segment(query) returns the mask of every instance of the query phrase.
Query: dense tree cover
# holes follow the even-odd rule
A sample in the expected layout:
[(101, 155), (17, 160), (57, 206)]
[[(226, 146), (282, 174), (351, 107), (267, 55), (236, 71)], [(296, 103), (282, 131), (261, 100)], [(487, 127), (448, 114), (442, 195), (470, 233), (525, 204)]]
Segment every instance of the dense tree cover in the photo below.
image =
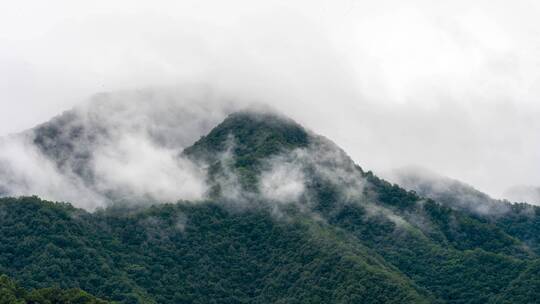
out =
[[(351, 206), (340, 214), (331, 222), (351, 232), (367, 246), (374, 249), (389, 262), (397, 267), (421, 286), (425, 287), (439, 297), (450, 303), (485, 303), (495, 300), (505, 288), (520, 276), (536, 256), (523, 241), (509, 235), (488, 220), (481, 220), (466, 213), (448, 208), (431, 200), (421, 200), (413, 194), (376, 177), (369, 172), (366, 174), (371, 186), (379, 195), (380, 203), (390, 206), (400, 205), (392, 210), (404, 217), (412, 225), (407, 227), (409, 233), (402, 233), (396, 236), (395, 230), (389, 229), (390, 223), (384, 225), (385, 219), (372, 220), (364, 215), (358, 206)], [(413, 202), (422, 201), (421, 205)], [(515, 303), (529, 303), (516, 301)]]
[[(249, 166), (258, 163), (260, 160), (288, 149), (307, 146), (309, 142), (309, 135), (307, 131), (299, 125), (287, 118), (272, 114), (245, 112), (239, 112), (230, 115), (219, 125), (212, 130), (208, 135), (204, 136), (193, 145), (185, 150), (186, 154), (214, 158), (218, 152), (223, 152), (229, 148), (234, 149), (235, 159), (236, 163), (241, 166)], [(230, 142), (232, 136), (234, 137), (232, 142)]]
[(107, 304), (108, 302), (97, 298), (79, 289), (72, 289), (64, 290), (56, 287), (50, 288), (36, 289), (29, 291), (22, 288), (11, 279), (4, 275), (0, 275), (0, 304)]
[(217, 203), (206, 202), (198, 205), (168, 204), (137, 210), (110, 209), (91, 214), (64, 204), (47, 202), (35, 197), (0, 199), (0, 271), (14, 277), (26, 288), (42, 288), (53, 286), (64, 288), (79, 288), (106, 299), (127, 303), (273, 303), (393, 303), (418, 302), (481, 303), (504, 301), (514, 303), (537, 296), (538, 262), (520, 252), (499, 253), (478, 247), (461, 249), (447, 240), (442, 232), (437, 236), (437, 226), (431, 226), (432, 231), (425, 233), (415, 227), (398, 227), (386, 218), (366, 216), (365, 211), (355, 206), (348, 206), (325, 223), (293, 211), (286, 220), (277, 218), (264, 209), (230, 210)]
[[(183, 153), (195, 160), (210, 163), (209, 182), (215, 187), (207, 202), (183, 202), (130, 209), (118, 206), (92, 213), (77, 209), (68, 204), (43, 201), (37, 197), (9, 198), (0, 199), (0, 271), (15, 279), (26, 288), (79, 288), (105, 299), (128, 303), (532, 303), (539, 298), (537, 237), (538, 213), (529, 206), (511, 205), (516, 210), (494, 217), (486, 216), (425, 198), (385, 181), (355, 165), (339, 148), (306, 131), (296, 123), (273, 114), (235, 113)], [(307, 152), (325, 154), (312, 162), (303, 160), (306, 192), (299, 200), (278, 208), (257, 196), (257, 183), (266, 158), (309, 147), (313, 148)], [(221, 197), (218, 181), (229, 170), (239, 176), (243, 192), (252, 194), (235, 203)]]
[(537, 303), (539, 298), (538, 296), (540, 292), (540, 260), (537, 260), (530, 264), (525, 271), (504, 290), (500, 294), (498, 297), (494, 298), (493, 303)]
[(522, 203), (517, 204), (512, 204), (510, 207), (510, 211), (502, 216), (493, 218), (489, 217), (488, 220), (496, 225), (509, 234), (521, 240), (538, 255), (540, 255), (540, 207)]
[(110, 211), (87, 214), (68, 205), (45, 202), (34, 198), (2, 199), (0, 204), (3, 215), (3, 223), (0, 227), (0, 240), (2, 256), (0, 270), (18, 279), (25, 287), (36, 288), (57, 284), (63, 288), (79, 287), (103, 298), (129, 303), (380, 303), (428, 303), (429, 296), (375, 253), (356, 243), (351, 243), (340, 232), (305, 218), (289, 222), (278, 222), (265, 211), (231, 212), (211, 203), (198, 206), (164, 205), (126, 214)]

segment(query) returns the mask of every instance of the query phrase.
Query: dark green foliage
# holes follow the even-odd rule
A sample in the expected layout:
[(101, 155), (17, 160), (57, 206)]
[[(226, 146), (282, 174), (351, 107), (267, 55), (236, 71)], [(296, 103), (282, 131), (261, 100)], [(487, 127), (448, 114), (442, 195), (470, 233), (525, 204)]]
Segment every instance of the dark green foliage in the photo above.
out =
[(417, 203), (420, 198), (415, 193), (407, 191), (397, 185), (393, 184), (379, 178), (370, 171), (366, 173), (365, 172), (364, 176), (369, 183), (368, 186), (376, 196), (376, 200), (384, 204), (392, 206), (403, 210), (404, 209), (415, 207)]
[(349, 207), (336, 217), (334, 223), (342, 227), (356, 236), (360, 242), (375, 250), (388, 262), (394, 265), (419, 285), (434, 293), (439, 298), (450, 303), (483, 303), (497, 294), (522, 272), (527, 262), (510, 256), (488, 252), (480, 249), (470, 250), (459, 250), (452, 245), (436, 225), (431, 222), (430, 229), (425, 234), (411, 227), (395, 228), (395, 224), (383, 218), (366, 217), (364, 212), (354, 207)]
[[(308, 133), (299, 125), (293, 121), (278, 114), (267, 114), (247, 112), (239, 112), (229, 115), (220, 125), (215, 128), (207, 135), (203, 137), (192, 146), (185, 150), (185, 154), (201, 157), (213, 157), (219, 152), (223, 152), (228, 148), (234, 148), (234, 153), (237, 158), (236, 162), (238, 166), (245, 167), (251, 167), (264, 158), (292, 148), (301, 147), (306, 147), (309, 142)], [(228, 142), (232, 138), (232, 142)]]
[(507, 233), (521, 240), (537, 254), (540, 254), (540, 207), (521, 203), (519, 204), (512, 204), (509, 211), (503, 216), (492, 219), (490, 220)]
[(500, 296), (496, 297), (492, 300), (492, 303), (536, 303), (539, 301), (540, 287), (540, 260), (536, 260), (528, 266), (528, 268), (505, 289)]
[(19, 286), (5, 275), (0, 275), (0, 304), (107, 304), (108, 302), (97, 298), (79, 289), (71, 289), (65, 290), (58, 288), (54, 288), (34, 289), (29, 292)]
[[(35, 198), (0, 199), (0, 209), (3, 223), (0, 227), (0, 271), (14, 277), (27, 288), (41, 288), (52, 286), (63, 288), (80, 288), (107, 299), (128, 303), (275, 303), (355, 303), (399, 303), (412, 302), (484, 303), (498, 299), (508, 301), (536, 295), (534, 287), (525, 294), (520, 293), (525, 284), (536, 283), (537, 264), (510, 252), (503, 254), (480, 249), (470, 250), (454, 246), (433, 222), (429, 234), (412, 227), (398, 227), (385, 217), (367, 216), (363, 208), (349, 205), (333, 216), (328, 224), (318, 223), (297, 213), (285, 221), (278, 221), (263, 210), (227, 211), (217, 204), (205, 203), (197, 206), (181, 204), (157, 206), (137, 211), (110, 210), (90, 214), (67, 205), (42, 201)], [(431, 216), (437, 219), (446, 217), (452, 212), (439, 206), (444, 212)], [(436, 208), (436, 204), (427, 204), (427, 208)], [(503, 294), (501, 290), (508, 290), (511, 294)]]
[(0, 304), (22, 304), (26, 303), (25, 299), (24, 299), (26, 295), (26, 291), (18, 286), (14, 282), (4, 275), (0, 275)]
[[(427, 302), (427, 294), (377, 255), (359, 244), (349, 243), (347, 237), (329, 226), (318, 224), (306, 218), (287, 223), (277, 222), (263, 210), (237, 213), (231, 213), (210, 202), (199, 206), (165, 205), (122, 215), (106, 211), (88, 214), (66, 205), (43, 202), (36, 198), (17, 199), (1, 199), (0, 205), (9, 221), (0, 226), (0, 241), (3, 253), (17, 253), (2, 260), (0, 270), (18, 279), (25, 287), (32, 288), (57, 284), (63, 288), (80, 287), (104, 298), (129, 303), (323, 303), (352, 303), (359, 301), (366, 303), (416, 303)], [(27, 248), (27, 243), (41, 245)]]

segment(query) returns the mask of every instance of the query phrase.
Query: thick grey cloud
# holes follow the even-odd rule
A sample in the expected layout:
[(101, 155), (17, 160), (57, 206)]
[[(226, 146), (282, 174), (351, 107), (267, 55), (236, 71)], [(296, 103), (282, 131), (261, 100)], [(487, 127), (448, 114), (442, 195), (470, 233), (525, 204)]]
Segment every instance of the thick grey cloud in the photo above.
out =
[[(414, 163), (467, 182), (499, 198), (511, 185), (540, 185), (540, 101), (540, 38), (539, 5), (533, 1), (351, 1), (200, 1), (93, 1), (86, 3), (70, 1), (33, 1), (5, 2), (0, 7), (0, 135), (17, 132), (35, 125), (84, 100), (96, 92), (138, 89), (142, 87), (203, 83), (229, 96), (268, 103), (316, 131), (336, 141), (363, 167), (379, 172)], [(102, 151), (105, 156), (119, 151)]]

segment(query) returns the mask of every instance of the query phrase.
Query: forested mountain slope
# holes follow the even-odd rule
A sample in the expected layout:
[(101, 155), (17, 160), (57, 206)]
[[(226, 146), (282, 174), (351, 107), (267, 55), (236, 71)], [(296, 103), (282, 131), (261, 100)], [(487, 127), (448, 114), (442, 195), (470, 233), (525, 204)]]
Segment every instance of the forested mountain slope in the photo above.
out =
[(71, 207), (42, 201), (36, 198), (3, 199), (1, 203), (4, 217), (1, 234), (1, 271), (15, 277), (25, 286), (38, 288), (57, 283), (62, 287), (79, 287), (106, 298), (127, 303), (243, 303), (294, 303), (317, 302), (412, 303), (427, 302), (428, 297), (412, 282), (372, 251), (354, 242), (349, 242), (346, 235), (305, 218), (286, 223), (276, 221), (264, 211), (233, 213), (212, 203), (191, 206), (183, 204), (167, 204), (125, 214), (117, 210), (89, 214)]
[(510, 203), (509, 201), (493, 199), (488, 195), (462, 182), (441, 176), (423, 169), (415, 168), (404, 169), (398, 170), (392, 174), (393, 180), (406, 189), (413, 191), (422, 196), (430, 198), (450, 208), (464, 212), (471, 216), (483, 221), (486, 221), (498, 227), (507, 233), (519, 239), (538, 254), (540, 254), (540, 207), (525, 203)]
[[(539, 298), (537, 285), (538, 253), (523, 231), (512, 233), (514, 227), (520, 227), (516, 217), (500, 213), (495, 222), (464, 209), (456, 208), (405, 190), (361, 169), (338, 147), (330, 141), (277, 114), (246, 112), (233, 113), (189, 148), (177, 153), (179, 158), (188, 159), (204, 169), (208, 189), (204, 199), (156, 204), (152, 201), (130, 205), (125, 201), (91, 213), (73, 207), (69, 204), (43, 201), (37, 197), (5, 198), (0, 200), (0, 271), (15, 279), (26, 288), (41, 288), (57, 284), (63, 288), (80, 288), (105, 299), (128, 303), (508, 303), (530, 303), (530, 299)], [(54, 134), (48, 134), (47, 143), (55, 143)]]

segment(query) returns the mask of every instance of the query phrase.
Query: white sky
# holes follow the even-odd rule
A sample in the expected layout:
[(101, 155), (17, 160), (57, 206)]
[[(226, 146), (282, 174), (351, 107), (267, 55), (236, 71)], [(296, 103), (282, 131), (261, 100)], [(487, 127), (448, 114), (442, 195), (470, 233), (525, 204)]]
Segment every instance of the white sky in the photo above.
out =
[(342, 146), (362, 167), (379, 172), (406, 165), (417, 164), (449, 176), (463, 180), (497, 197), (508, 187), (520, 184), (540, 185), (540, 17), (539, 1), (203, 1), (72, 1), (0, 1), (0, 135), (27, 129), (86, 99), (96, 92), (197, 82), (203, 82), (248, 98), (265, 101)]

